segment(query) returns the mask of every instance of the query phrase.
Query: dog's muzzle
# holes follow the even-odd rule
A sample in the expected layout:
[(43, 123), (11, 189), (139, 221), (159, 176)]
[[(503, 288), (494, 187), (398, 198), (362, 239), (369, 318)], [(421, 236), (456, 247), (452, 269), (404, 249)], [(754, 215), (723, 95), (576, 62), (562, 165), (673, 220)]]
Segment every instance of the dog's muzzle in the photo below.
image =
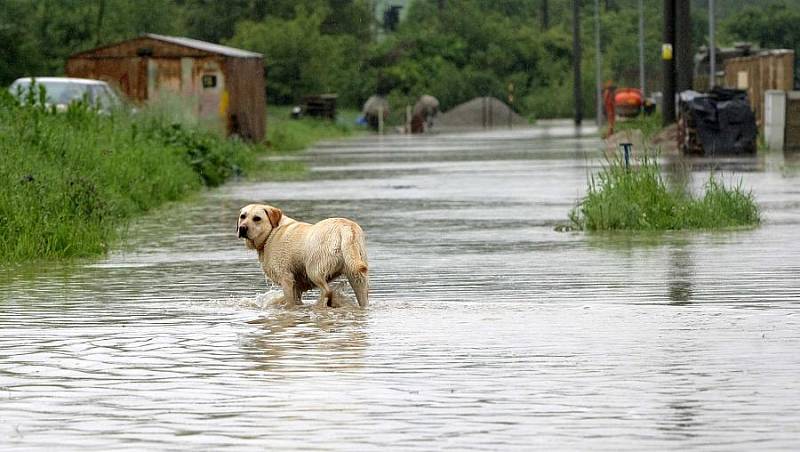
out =
[(247, 226), (239, 226), (238, 229), (238, 238), (247, 238)]

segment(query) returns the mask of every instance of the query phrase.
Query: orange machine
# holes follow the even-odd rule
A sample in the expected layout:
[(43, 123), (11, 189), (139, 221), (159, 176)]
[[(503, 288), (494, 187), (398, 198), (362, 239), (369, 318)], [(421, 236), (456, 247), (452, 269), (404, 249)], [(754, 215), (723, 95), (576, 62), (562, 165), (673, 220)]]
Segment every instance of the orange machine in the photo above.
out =
[(615, 90), (614, 101), (616, 114), (625, 117), (632, 117), (638, 115), (643, 105), (643, 97), (641, 91), (636, 88), (619, 88)]

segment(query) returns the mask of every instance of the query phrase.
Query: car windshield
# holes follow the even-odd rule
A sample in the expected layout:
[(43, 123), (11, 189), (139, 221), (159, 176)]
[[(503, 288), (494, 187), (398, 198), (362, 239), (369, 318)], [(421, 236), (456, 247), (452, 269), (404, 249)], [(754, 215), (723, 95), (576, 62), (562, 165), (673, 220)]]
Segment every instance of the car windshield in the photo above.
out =
[[(102, 109), (110, 109), (119, 104), (119, 100), (115, 93), (106, 85), (102, 84), (91, 84), (68, 81), (36, 81), (36, 84), (44, 87), (46, 91), (46, 102), (50, 104), (63, 105), (67, 105), (73, 102), (82, 100), (85, 98), (89, 103)], [(12, 84), (10, 88), (12, 93), (16, 96), (20, 92), (24, 96), (30, 88), (32, 83), (30, 80), (18, 80)]]

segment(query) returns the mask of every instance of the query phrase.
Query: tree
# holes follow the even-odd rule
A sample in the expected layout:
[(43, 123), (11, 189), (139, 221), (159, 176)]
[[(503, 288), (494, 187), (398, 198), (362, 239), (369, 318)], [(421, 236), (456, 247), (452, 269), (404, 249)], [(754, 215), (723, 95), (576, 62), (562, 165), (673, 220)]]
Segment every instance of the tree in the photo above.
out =
[(234, 35), (226, 44), (264, 53), (265, 74), (269, 84), (267, 94), (271, 102), (286, 104), (299, 101), (302, 96), (327, 92), (335, 92), (347, 83), (347, 78), (358, 78), (358, 59), (351, 56), (359, 54), (356, 40), (350, 35), (326, 35), (321, 32), (323, 22), (328, 15), (327, 9), (321, 8), (312, 13), (299, 6), (293, 19), (270, 17), (261, 22), (245, 21), (238, 24)]

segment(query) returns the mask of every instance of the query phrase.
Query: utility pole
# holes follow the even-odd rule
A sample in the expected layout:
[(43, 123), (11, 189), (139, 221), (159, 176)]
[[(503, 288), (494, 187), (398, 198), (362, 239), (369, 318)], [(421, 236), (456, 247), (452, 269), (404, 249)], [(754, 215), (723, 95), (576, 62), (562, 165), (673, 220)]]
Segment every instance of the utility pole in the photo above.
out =
[(693, 65), (692, 42), (690, 7), (690, 0), (675, 0), (675, 59), (676, 87), (677, 93), (693, 88)]
[(640, 88), (643, 98), (646, 97), (645, 76), (645, 66), (644, 43), (644, 13), (643, 0), (639, 0), (638, 5), (639, 11), (639, 68)]
[(541, 1), (540, 5), (541, 9), (541, 23), (543, 30), (547, 30), (549, 27), (549, 15), (548, 0), (539, 0)]
[(676, 0), (663, 0), (664, 23), (663, 32), (662, 57), (663, 65), (663, 85), (662, 112), (663, 126), (668, 126), (675, 122), (675, 71), (673, 53), (675, 42), (675, 4)]
[(596, 93), (596, 123), (599, 128), (602, 123), (602, 61), (600, 37), (600, 0), (595, 0), (595, 49), (595, 57)]
[(580, 32), (580, 0), (573, 0), (573, 56), (574, 78), (574, 101), (575, 105), (574, 120), (576, 126), (580, 126), (582, 121), (582, 104), (581, 79), (581, 55)]
[(96, 24), (96, 37), (95, 41), (96, 41), (95, 45), (100, 46), (102, 42), (102, 31), (105, 11), (105, 7), (106, 1), (104, 0), (99, 0), (97, 17)]
[(709, 89), (713, 89), (716, 83), (716, 54), (715, 31), (715, 4), (714, 0), (709, 0), (709, 41), (708, 45), (709, 53)]

